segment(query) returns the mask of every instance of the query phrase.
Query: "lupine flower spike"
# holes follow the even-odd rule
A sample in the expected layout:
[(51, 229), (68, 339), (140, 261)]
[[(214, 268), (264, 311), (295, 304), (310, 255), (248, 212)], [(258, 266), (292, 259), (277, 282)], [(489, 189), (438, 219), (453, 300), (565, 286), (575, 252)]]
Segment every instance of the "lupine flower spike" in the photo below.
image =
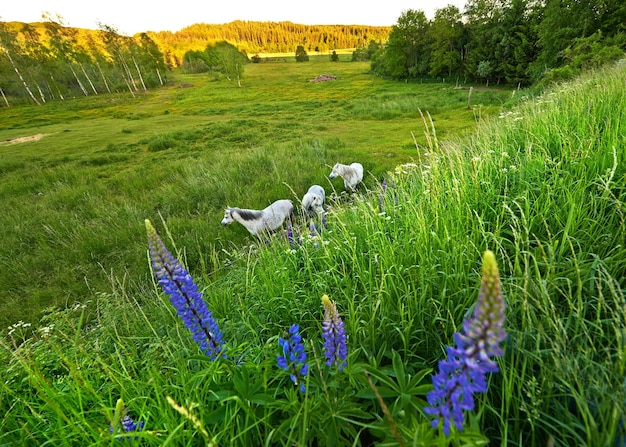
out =
[(385, 209), (383, 196), (382, 194), (378, 196), (378, 199), (379, 213), (384, 213), (385, 211)]
[(327, 361), (327, 366), (337, 365), (340, 372), (346, 365), (347, 352), (346, 335), (343, 322), (339, 315), (335, 304), (331, 301), (327, 295), (323, 295), (321, 300), (324, 308), (324, 320), (322, 326), (323, 336), (324, 340), (323, 351)]
[(223, 356), (225, 348), (223, 344), (221, 332), (202, 296), (188, 271), (184, 269), (178, 260), (167, 250), (150, 221), (145, 220), (149, 250), (153, 270), (159, 284), (170, 298), (170, 302), (176, 309), (177, 313), (191, 333), (203, 352), (212, 359)]
[[(125, 413), (123, 401), (120, 397), (117, 402), (116, 408), (113, 420), (108, 431), (112, 434), (135, 432), (142, 431), (144, 427), (144, 421), (136, 422)], [(115, 439), (119, 441), (129, 441), (133, 439), (138, 439), (138, 437), (122, 436), (116, 436)]]
[(312, 237), (316, 237), (318, 233), (314, 222), (312, 220), (309, 225), (310, 232), (310, 236)]
[(290, 337), (285, 339), (279, 337), (279, 344), (283, 351), (283, 355), (278, 355), (277, 362), (279, 367), (290, 373), (290, 378), (295, 385), (298, 386), (301, 392), (305, 392), (304, 378), (308, 373), (308, 368), (307, 357), (303, 343), (299, 331), (299, 325), (293, 324), (289, 330)]
[(293, 235), (293, 228), (291, 223), (289, 221), (287, 224), (287, 236), (289, 244), (293, 246), (295, 243)]
[(386, 192), (387, 187), (387, 183), (385, 178), (382, 183), (382, 192), (378, 197), (379, 212), (381, 213), (385, 212), (384, 200), (384, 196)]
[(498, 268), (493, 252), (487, 251), (483, 254), (481, 286), (477, 304), (472, 317), (463, 321), (463, 331), (454, 335), (456, 347), (448, 346), (447, 351), (447, 359), (439, 362), (439, 372), (433, 378), (434, 389), (427, 396), (429, 407), (424, 408), (425, 413), (435, 416), (432, 425), (436, 428), (442, 421), (444, 434), (449, 435), (452, 424), (459, 430), (463, 430), (464, 412), (472, 410), (475, 405), (473, 393), (487, 391), (486, 373), (499, 371), (498, 365), (490, 358), (504, 354), (499, 344), (508, 336), (503, 327), (505, 319), (505, 305), (502, 296)]

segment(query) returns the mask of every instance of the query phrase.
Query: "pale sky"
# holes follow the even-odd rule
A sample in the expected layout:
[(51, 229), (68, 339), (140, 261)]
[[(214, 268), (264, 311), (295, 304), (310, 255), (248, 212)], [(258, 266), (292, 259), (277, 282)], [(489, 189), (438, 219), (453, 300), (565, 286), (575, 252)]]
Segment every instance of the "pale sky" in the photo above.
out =
[(176, 31), (196, 23), (221, 24), (236, 20), (259, 21), (289, 21), (300, 24), (329, 24), (389, 26), (394, 25), (402, 12), (408, 9), (423, 10), (428, 18), (432, 19), (436, 10), (451, 4), (462, 10), (466, 0), (373, 0), (369, 1), (329, 0), (296, 1), (292, 0), (216, 0), (211, 1), (185, 0), (171, 0), (166, 2), (162, 0), (108, 0), (80, 2), (76, 0), (1, 0), (0, 21), (41, 22), (42, 12), (49, 12), (52, 17), (61, 16), (65, 26), (98, 29), (98, 22), (114, 27), (119, 33), (129, 35), (144, 31)]

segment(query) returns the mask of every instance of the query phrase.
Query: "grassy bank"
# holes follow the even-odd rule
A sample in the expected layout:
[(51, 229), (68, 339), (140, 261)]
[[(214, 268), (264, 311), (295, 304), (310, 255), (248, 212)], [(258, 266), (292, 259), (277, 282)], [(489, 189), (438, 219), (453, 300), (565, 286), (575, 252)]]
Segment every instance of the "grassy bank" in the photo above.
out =
[[(212, 257), (246, 241), (247, 232), (238, 225), (223, 230), (219, 224), (226, 205), (259, 209), (280, 198), (299, 200), (311, 183), (321, 183), (329, 190), (342, 185), (325, 180), (334, 162), (362, 161), (367, 171), (368, 185), (390, 168), (415, 158), (414, 136), (424, 143), (419, 109), (432, 113), (441, 136), (458, 135), (474, 127), (478, 117), (497, 112), (511, 96), (510, 91), (474, 92), (473, 110), (466, 109), (467, 92), (442, 83), (417, 85), (389, 82), (368, 75), (366, 63), (321, 62), (247, 65), (241, 89), (233, 82), (204, 75), (171, 74), (172, 83), (164, 88), (139, 94), (105, 95), (51, 102), (46, 105), (0, 109), (0, 196), (5, 207), (0, 219), (3, 232), (0, 241), (0, 327), (20, 321), (36, 322), (42, 310), (52, 305), (71, 306), (110, 291), (112, 279), (123, 282), (126, 289), (141, 291), (148, 274), (143, 251), (143, 219), (165, 219), (181, 246), (190, 247), (187, 260), (193, 273), (216, 269), (215, 263), (201, 264), (200, 253), (212, 253)], [(307, 82), (322, 73), (332, 73), (339, 78), (331, 82)]]
[[(87, 309), (79, 306), (50, 314), (35, 337), (23, 337), (24, 327), (14, 327), (2, 351), (0, 403), (7, 409), (0, 422), (1, 444), (108, 445), (118, 442), (108, 429), (121, 415), (118, 399), (123, 399), (126, 414), (146, 425), (129, 437), (140, 445), (478, 445), (569, 446), (622, 446), (625, 438), (626, 315), (625, 140), (626, 105), (623, 96), (626, 68), (622, 65), (586, 76), (486, 122), (463, 140), (445, 143), (435, 138), (430, 121), (413, 163), (404, 163), (368, 183), (371, 193), (329, 202), (326, 229), (313, 236), (303, 224), (292, 243), (280, 235), (267, 242), (227, 249), (228, 273), (211, 277), (209, 268), (196, 268), (192, 273), (228, 344), (228, 359), (211, 360), (202, 354), (155, 283), (145, 282), (143, 293), (130, 293), (123, 283), (112, 292), (93, 297), (97, 318), (87, 319)], [(445, 437), (423, 412), (432, 373), (477, 300), (481, 256), (486, 248), (496, 253), (506, 309), (504, 355), (497, 359), (500, 372), (489, 375), (488, 393), (476, 396), (476, 408), (466, 416), (464, 430)], [(345, 324), (348, 348), (347, 366), (342, 372), (324, 365), (320, 335), (323, 293), (332, 297)], [(278, 342), (292, 323), (299, 323), (310, 365), (303, 393), (277, 365)], [(166, 244), (182, 261), (196, 257), (198, 266), (211, 265), (213, 253), (185, 240), (184, 226), (170, 216), (165, 221), (149, 216)], [(191, 191), (181, 189), (176, 196), (184, 200)]]

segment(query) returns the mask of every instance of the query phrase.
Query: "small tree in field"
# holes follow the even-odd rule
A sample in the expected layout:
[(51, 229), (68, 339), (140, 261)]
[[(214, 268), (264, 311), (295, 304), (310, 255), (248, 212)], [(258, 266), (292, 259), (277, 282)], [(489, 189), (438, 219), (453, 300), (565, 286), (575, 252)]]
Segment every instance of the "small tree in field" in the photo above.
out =
[(297, 62), (304, 62), (309, 61), (309, 58), (307, 53), (305, 50), (303, 45), (298, 45), (297, 50), (296, 48), (295, 58)]
[(489, 79), (493, 72), (493, 65), (490, 61), (482, 60), (478, 65), (476, 71), (476, 75), (478, 75), (481, 79), (486, 80), (487, 86), (489, 83)]
[(333, 50), (332, 54), (331, 52), (330, 60), (333, 62), (337, 62), (339, 61), (339, 57), (335, 50)]

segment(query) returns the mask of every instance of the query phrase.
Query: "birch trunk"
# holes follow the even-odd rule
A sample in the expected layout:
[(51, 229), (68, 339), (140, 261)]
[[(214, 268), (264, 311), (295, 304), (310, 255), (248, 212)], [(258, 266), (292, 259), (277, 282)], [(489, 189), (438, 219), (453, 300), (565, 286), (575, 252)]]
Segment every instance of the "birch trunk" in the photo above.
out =
[(130, 82), (124, 75), (123, 77), (126, 84), (129, 89), (130, 92), (134, 99), (135, 96), (135, 93), (134, 93)]
[(127, 78), (132, 86), (133, 88), (134, 86), (135, 91), (138, 91), (138, 87), (137, 89), (136, 83), (128, 66), (124, 58), (120, 55), (120, 59), (125, 72), (126, 72)]
[(42, 103), (46, 103), (45, 95), (41, 88), (37, 82), (35, 82), (35, 84), (39, 93), (39, 95), (41, 99)]
[(57, 83), (52, 75), (50, 75), (52, 82), (56, 88), (60, 99), (63, 100), (65, 99), (62, 93), (59, 88)]
[(103, 72), (99, 63), (97, 61), (96, 64), (103, 80), (105, 87), (108, 93), (111, 93), (110, 86), (109, 88), (108, 82)]
[(5, 49), (5, 52), (15, 71), (22, 83), (27, 92), (31, 98), (37, 105), (41, 105), (41, 104), (35, 97), (26, 81), (23, 77), (21, 73), (15, 64), (9, 53)]
[(156, 68), (156, 72), (160, 82), (160, 85), (163, 86), (163, 82), (160, 72), (158, 68)]
[(0, 93), (7, 107), (10, 107), (10, 105), (8, 101), (2, 88), (0, 86)]
[(133, 57), (132, 59), (136, 68), (136, 69), (144, 91), (147, 91), (146, 85), (145, 84), (139, 67), (137, 63), (135, 58)]
[(77, 74), (73, 68), (71, 63), (69, 63), (69, 66), (75, 78), (78, 83), (80, 88), (85, 96), (88, 96), (88, 93), (77, 75)]
[(79, 63), (79, 67), (80, 66), (83, 73), (90, 85), (95, 95), (96, 94), (97, 96), (98, 92), (93, 83), (87, 73), (82, 63)]

